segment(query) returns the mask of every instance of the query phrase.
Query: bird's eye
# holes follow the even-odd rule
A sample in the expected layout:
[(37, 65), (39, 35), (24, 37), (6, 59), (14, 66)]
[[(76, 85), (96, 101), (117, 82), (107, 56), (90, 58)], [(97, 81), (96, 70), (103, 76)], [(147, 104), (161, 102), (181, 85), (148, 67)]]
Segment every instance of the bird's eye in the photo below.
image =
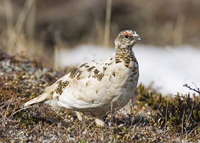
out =
[(125, 38), (128, 38), (129, 36), (130, 35), (125, 35)]

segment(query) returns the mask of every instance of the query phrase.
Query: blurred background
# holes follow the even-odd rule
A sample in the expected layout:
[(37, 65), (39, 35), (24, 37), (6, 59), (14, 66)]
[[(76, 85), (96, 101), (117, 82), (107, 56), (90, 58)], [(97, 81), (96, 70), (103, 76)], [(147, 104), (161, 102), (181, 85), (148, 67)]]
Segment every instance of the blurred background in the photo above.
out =
[[(148, 55), (145, 51), (144, 48), (151, 49), (152, 45), (158, 48), (164, 48), (169, 47), (173, 49), (178, 47), (178, 51), (172, 52), (172, 54), (181, 56), (181, 51), (186, 47), (181, 45), (188, 45), (196, 50), (198, 50), (193, 53), (197, 53), (200, 46), (200, 0), (168, 0), (166, 1), (154, 0), (87, 0), (6, 0), (0, 0), (0, 49), (12, 55), (20, 53), (31, 58), (35, 58), (40, 57), (51, 65), (56, 67), (63, 66), (68, 66), (67, 64), (63, 65), (59, 64), (58, 60), (61, 56), (63, 62), (64, 58), (58, 53), (65, 53), (61, 50), (64, 49), (69, 50), (66, 53), (70, 53), (70, 49), (74, 49), (81, 45), (93, 44), (93, 48), (99, 49), (99, 47), (113, 47), (113, 41), (121, 30), (127, 29), (136, 30), (144, 40), (144, 41), (138, 44), (146, 45), (141, 47), (144, 56), (138, 51), (138, 55), (141, 55), (141, 59), (144, 63), (140, 68), (152, 63), (145, 63), (148, 60), (142, 60), (142, 58)], [(198, 56), (196, 56), (194, 60), (197, 64), (197, 65), (190, 67), (181, 67), (181, 70), (188, 69), (192, 69), (198, 65)], [(159, 51), (158, 53), (154, 49), (152, 56), (154, 57), (160, 54), (159, 58), (163, 57)], [(185, 58), (190, 58), (194, 56), (190, 53), (190, 57), (186, 57), (181, 60), (185, 63)], [(153, 69), (145, 69), (143, 75), (149, 71)], [(151, 62), (159, 62), (158, 58)], [(173, 69), (175, 70), (177, 66), (173, 65)], [(64, 57), (71, 57), (66, 54)], [(189, 53), (187, 48), (185, 53)], [(195, 72), (200, 72), (198, 68)], [(163, 70), (161, 73), (167, 74)], [(164, 64), (164, 60), (163, 62), (158, 65)], [(76, 57), (75, 53), (72, 57)], [(195, 79), (200, 78), (195, 76)], [(150, 54), (152, 52), (147, 50)], [(194, 63), (192, 60), (190, 63)]]
[[(17, 50), (21, 50), (29, 54), (33, 54), (38, 51), (38, 48), (42, 46), (47, 52), (52, 52), (56, 44), (57, 45), (64, 45), (69, 48), (72, 48), (83, 43), (91, 43), (100, 45), (104, 44), (104, 29), (106, 24), (105, 20), (106, 16), (107, 0), (55, 0), (31, 0), (27, 1), (23, 0), (0, 0), (0, 31), (1, 41), (0, 39), (1, 48), (5, 49), (14, 54)], [(110, 8), (111, 10), (110, 27), (109, 46), (113, 46), (113, 40), (120, 31), (124, 29), (132, 29), (137, 31), (145, 41), (141, 43), (146, 44), (163, 46), (170, 45), (180, 45), (187, 44), (199, 47), (200, 45), (200, 0), (170, 0), (166, 1), (154, 0), (148, 1), (150, 0), (113, 0)], [(8, 42), (12, 43), (9, 46)], [(31, 52), (35, 49), (34, 53)], [(7, 50), (11, 48), (13, 50)]]

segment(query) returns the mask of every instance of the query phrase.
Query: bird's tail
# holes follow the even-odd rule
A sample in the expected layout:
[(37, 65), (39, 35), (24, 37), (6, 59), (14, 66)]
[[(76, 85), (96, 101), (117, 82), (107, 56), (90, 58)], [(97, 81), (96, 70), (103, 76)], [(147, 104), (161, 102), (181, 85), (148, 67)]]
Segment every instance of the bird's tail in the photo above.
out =
[(37, 97), (25, 103), (24, 102), (24, 106), (28, 106), (33, 104), (41, 102), (46, 100), (50, 98), (49, 97), (48, 98), (49, 94), (45, 92), (46, 93), (44, 93)]
[(37, 97), (25, 103), (24, 102), (24, 106), (28, 106), (36, 103), (42, 102), (48, 100), (50, 100), (58, 96), (59, 95), (53, 95), (54, 92), (53, 91), (57, 88), (57, 84), (52, 84), (51, 86), (47, 87), (44, 91), (44, 93), (43, 93)]

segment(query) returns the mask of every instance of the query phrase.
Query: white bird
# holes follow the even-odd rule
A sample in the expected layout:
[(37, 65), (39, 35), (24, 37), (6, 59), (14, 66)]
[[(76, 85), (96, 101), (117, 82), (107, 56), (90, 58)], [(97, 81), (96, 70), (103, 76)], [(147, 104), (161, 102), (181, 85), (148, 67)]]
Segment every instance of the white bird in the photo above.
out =
[(104, 121), (100, 118), (112, 109), (116, 108), (118, 109), (126, 105), (130, 99), (134, 97), (134, 93), (138, 82), (139, 74), (139, 67), (136, 58), (133, 53), (132, 48), (137, 42), (141, 40), (140, 36), (134, 31), (128, 30), (122, 30), (119, 34), (115, 40), (115, 48), (116, 52), (109, 58), (105, 60), (95, 61), (83, 64), (79, 66), (61, 78), (53, 84), (45, 89), (44, 93), (37, 97), (25, 103), (24, 106), (27, 106), (36, 103), (44, 101), (55, 108), (58, 107), (62, 107), (76, 111), (77, 116), (79, 120), (82, 120), (82, 116), (84, 112), (90, 113), (95, 119), (96, 124), (101, 126), (105, 125)]

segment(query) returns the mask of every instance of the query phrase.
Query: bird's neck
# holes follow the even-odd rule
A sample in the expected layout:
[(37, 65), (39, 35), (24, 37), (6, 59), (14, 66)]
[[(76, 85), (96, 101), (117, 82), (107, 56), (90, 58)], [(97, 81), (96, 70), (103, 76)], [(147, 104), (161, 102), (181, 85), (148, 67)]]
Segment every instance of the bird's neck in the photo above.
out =
[(132, 50), (132, 47), (128, 48), (122, 48), (118, 47), (117, 49), (116, 47), (116, 51), (115, 62), (117, 63), (124, 62), (124, 64), (126, 67), (130, 67), (131, 66), (130, 63), (132, 61), (137, 62), (137, 61)]

